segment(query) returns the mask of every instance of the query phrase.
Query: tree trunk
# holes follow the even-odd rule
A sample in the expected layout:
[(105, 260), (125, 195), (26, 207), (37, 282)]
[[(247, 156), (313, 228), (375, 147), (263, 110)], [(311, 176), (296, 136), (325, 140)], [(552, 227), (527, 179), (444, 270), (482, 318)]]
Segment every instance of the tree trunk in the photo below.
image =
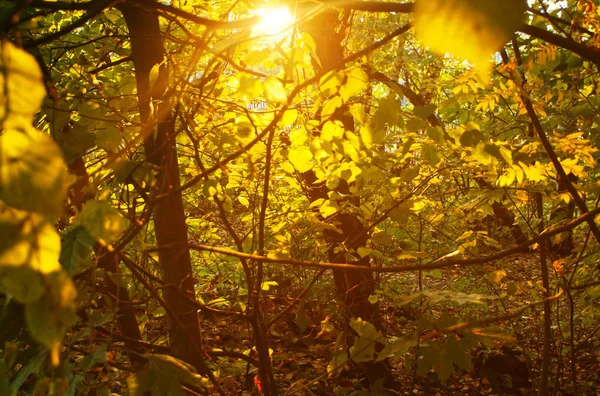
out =
[[(361, 271), (334, 270), (333, 273), (337, 296), (344, 311), (343, 313), (347, 326), (351, 318), (361, 318), (373, 324), (379, 331), (382, 327), (381, 318), (378, 306), (370, 303), (368, 299), (375, 292), (375, 282), (372, 273)], [(317, 54), (321, 66), (326, 69), (338, 63), (344, 56), (342, 43), (346, 35), (343, 20), (350, 16), (345, 13), (341, 15), (337, 10), (331, 9), (322, 12), (301, 26), (303, 30), (309, 33), (315, 41)], [(329, 245), (328, 255), (331, 262), (347, 263), (347, 259), (342, 249), (356, 250), (360, 247), (365, 247), (368, 240), (368, 235), (365, 231), (365, 226), (356, 214), (339, 212), (332, 216), (331, 220), (343, 233), (326, 230), (324, 236)], [(389, 388), (398, 387), (388, 361), (370, 362), (360, 366), (371, 384), (383, 380), (383, 384)], [(312, 202), (320, 198), (327, 199), (330, 191), (324, 183), (315, 184), (316, 177), (313, 171), (303, 173), (302, 178), (308, 192), (308, 198)], [(354, 131), (354, 122), (352, 117), (345, 112), (349, 109), (345, 105), (337, 109), (330, 119), (341, 121), (347, 130)], [(348, 184), (341, 179), (339, 185), (335, 191), (346, 196), (351, 196)], [(370, 266), (370, 260), (367, 256), (352, 264)], [(359, 205), (359, 197), (351, 198), (353, 205)], [(312, 62), (317, 72), (320, 68), (318, 62)], [(349, 341), (354, 337), (350, 336)]]
[[(134, 2), (127, 2), (118, 6), (124, 17), (129, 30), (132, 54), (137, 84), (140, 117), (143, 125), (144, 146), (147, 159), (157, 170), (157, 184), (154, 190), (155, 195), (160, 195), (180, 186), (174, 127), (167, 90), (168, 86), (168, 70), (164, 52), (163, 37), (159, 24), (158, 13), (139, 8)], [(190, 253), (187, 247), (188, 239), (183, 202), (181, 192), (168, 194), (156, 203), (153, 214), (162, 281), (178, 288), (180, 292), (191, 299), (195, 299), (194, 285)], [(200, 346), (200, 327), (196, 308), (176, 290), (164, 287), (163, 296), (174, 316), (168, 315), (169, 339), (171, 350), (174, 356), (191, 364), (203, 375), (210, 374), (203, 357)], [(152, 87), (150, 75), (153, 69), (158, 72)], [(156, 123), (156, 128), (152, 128), (152, 123)]]

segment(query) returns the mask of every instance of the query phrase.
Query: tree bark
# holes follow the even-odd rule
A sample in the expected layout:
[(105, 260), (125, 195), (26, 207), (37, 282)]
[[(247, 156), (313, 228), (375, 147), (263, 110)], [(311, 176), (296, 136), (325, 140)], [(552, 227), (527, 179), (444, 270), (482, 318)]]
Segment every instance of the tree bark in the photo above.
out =
[[(360, 318), (373, 324), (378, 330), (382, 329), (381, 315), (378, 306), (370, 303), (368, 299), (375, 292), (375, 281), (371, 272), (359, 271), (333, 270), (333, 274), (337, 297), (341, 304), (347, 328), (351, 318)], [(326, 69), (335, 65), (344, 58), (343, 41), (346, 35), (343, 20), (350, 15), (333, 9), (323, 11), (299, 27), (311, 35), (316, 45), (316, 51), (321, 67)], [(326, 230), (324, 236), (329, 245), (328, 254), (330, 262), (348, 263), (344, 250), (355, 250), (366, 246), (368, 239), (364, 224), (356, 214), (340, 211), (332, 216), (331, 221), (342, 233)], [(379, 380), (388, 388), (398, 387), (388, 361), (370, 362), (360, 366), (371, 385)], [(308, 171), (301, 176), (306, 187), (309, 200), (313, 202), (320, 198), (327, 199), (330, 191), (324, 183), (315, 184), (316, 178), (314, 172)], [(331, 120), (337, 120), (342, 122), (346, 130), (354, 131), (354, 122), (352, 117), (345, 112), (349, 109), (344, 104), (332, 115)], [(335, 191), (346, 196), (351, 196), (348, 184), (341, 179)], [(366, 256), (353, 264), (370, 266), (370, 258)], [(355, 206), (359, 204), (359, 197), (349, 198)], [(316, 71), (321, 70), (318, 62), (313, 62)], [(349, 341), (354, 338), (349, 336)]]
[[(137, 84), (140, 117), (143, 125), (144, 147), (147, 159), (157, 169), (157, 184), (154, 189), (155, 194), (162, 195), (180, 186), (180, 179), (176, 149), (174, 125), (168, 94), (168, 69), (165, 57), (163, 39), (157, 12), (148, 12), (147, 5), (142, 9), (133, 2), (126, 2), (118, 6), (124, 17), (129, 30), (132, 54)], [(188, 242), (187, 228), (181, 192), (166, 194), (154, 207), (154, 228), (156, 236), (162, 280), (167, 284), (173, 285), (191, 299), (195, 299), (194, 285), (190, 253), (186, 246)], [(200, 348), (200, 326), (196, 308), (172, 288), (163, 288), (163, 297), (176, 317), (168, 317), (170, 347), (174, 356), (191, 364), (202, 374), (211, 376)], [(150, 74), (154, 70), (158, 74), (152, 86)], [(157, 109), (153, 115), (152, 108)], [(155, 122), (156, 128), (151, 127)]]

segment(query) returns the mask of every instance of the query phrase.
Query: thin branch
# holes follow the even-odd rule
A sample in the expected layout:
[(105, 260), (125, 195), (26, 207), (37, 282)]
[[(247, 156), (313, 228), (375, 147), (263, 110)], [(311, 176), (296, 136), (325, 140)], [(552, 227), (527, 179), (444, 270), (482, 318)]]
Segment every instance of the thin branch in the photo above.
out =
[(34, 40), (28, 42), (24, 44), (24, 48), (31, 48), (48, 43), (58, 38), (68, 34), (78, 28), (82, 27), (91, 20), (103, 12), (107, 8), (111, 6), (117, 0), (97, 0), (99, 1), (90, 2), (85, 14), (81, 17), (69, 25), (66, 26), (55, 32)]
[(127, 56), (111, 62), (110, 62), (103, 64), (105, 65), (100, 66), (88, 72), (91, 74), (96, 74), (107, 69), (118, 65), (124, 63), (128, 62), (132, 60), (131, 56)]
[[(440, 269), (457, 266), (471, 266), (497, 260), (516, 253), (521, 253), (526, 248), (532, 245), (540, 242), (554, 235), (570, 230), (600, 213), (600, 208), (596, 208), (562, 226), (554, 228), (547, 229), (542, 233), (518, 245), (489, 255), (466, 259), (457, 257), (444, 257), (429, 263), (420, 265), (414, 264), (399, 266), (384, 267), (378, 268), (352, 264), (346, 264), (326, 262), (317, 262), (300, 260), (289, 258), (273, 258), (259, 255), (233, 251), (229, 249), (205, 245), (191, 244), (187, 245), (188, 248), (200, 251), (208, 251), (216, 253), (274, 264), (288, 264), (323, 269), (352, 270), (383, 273), (395, 273), (425, 270)], [(147, 249), (148, 252), (157, 251), (159, 248)], [(174, 246), (164, 246), (161, 248), (171, 248)]]

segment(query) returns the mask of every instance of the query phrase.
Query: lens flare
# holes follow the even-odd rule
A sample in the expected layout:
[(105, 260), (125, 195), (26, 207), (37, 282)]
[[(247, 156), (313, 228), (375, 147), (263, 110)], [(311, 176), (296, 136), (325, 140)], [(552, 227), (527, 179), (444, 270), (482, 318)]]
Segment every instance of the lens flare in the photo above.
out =
[(282, 7), (263, 8), (258, 11), (258, 15), (261, 17), (259, 23), (253, 27), (252, 31), (254, 36), (270, 36), (276, 39), (280, 39), (284, 37), (286, 33), (286, 29), (290, 28), (294, 23), (294, 18), (287, 7), (281, 6)]

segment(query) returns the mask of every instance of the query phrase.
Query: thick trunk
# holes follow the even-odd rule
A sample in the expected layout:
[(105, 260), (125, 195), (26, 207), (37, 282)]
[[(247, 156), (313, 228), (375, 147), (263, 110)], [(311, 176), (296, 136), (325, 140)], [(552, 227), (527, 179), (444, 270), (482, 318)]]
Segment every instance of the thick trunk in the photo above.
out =
[[(177, 159), (174, 127), (167, 90), (168, 86), (168, 72), (164, 56), (163, 36), (159, 24), (158, 14), (138, 7), (132, 1), (118, 6), (125, 18), (131, 39), (132, 58), (135, 69), (137, 85), (140, 117), (143, 124), (144, 147), (148, 161), (154, 165), (157, 172), (157, 184), (154, 193), (163, 194), (181, 185)], [(159, 254), (161, 276), (164, 282), (175, 286), (187, 297), (195, 299), (191, 260), (187, 246), (188, 238), (182, 196), (181, 192), (168, 194), (156, 203), (154, 210), (154, 226)], [(210, 374), (200, 350), (200, 327), (196, 309), (187, 299), (171, 288), (163, 288), (163, 296), (173, 316), (168, 315), (170, 347), (174, 356), (191, 364), (202, 374)], [(150, 73), (156, 65), (158, 69), (158, 76), (151, 87)], [(152, 113), (151, 101), (156, 112)], [(156, 122), (156, 127), (152, 129), (151, 124)]]
[[(377, 305), (371, 304), (367, 298), (375, 292), (375, 283), (372, 272), (336, 270), (333, 273), (337, 296), (344, 310), (343, 314), (347, 324), (351, 318), (361, 318), (373, 324), (377, 329), (381, 329), (381, 316)], [(315, 41), (317, 54), (322, 67), (326, 69), (338, 63), (345, 56), (342, 44), (346, 34), (343, 20), (349, 16), (332, 9), (324, 11), (300, 27), (309, 33)], [(356, 214), (344, 212), (338, 212), (329, 220), (341, 230), (342, 234), (327, 230), (324, 235), (329, 245), (329, 261), (340, 263), (347, 263), (343, 249), (348, 249), (356, 251), (359, 247), (365, 247), (368, 239), (364, 224)], [(360, 366), (370, 383), (383, 380), (384, 385), (391, 387), (397, 387), (393, 374), (387, 361), (371, 362)], [(310, 171), (302, 175), (303, 181), (308, 191), (308, 198), (312, 202), (320, 198), (327, 199), (329, 190), (324, 183), (315, 184), (316, 176)], [(330, 119), (341, 121), (347, 130), (354, 131), (354, 126), (353, 118), (347, 114), (347, 106), (341, 106)], [(341, 181), (335, 191), (346, 196), (352, 195), (346, 182)], [(367, 255), (354, 264), (369, 266), (371, 261)], [(359, 205), (359, 198), (350, 198), (353, 205)], [(319, 69), (318, 62), (313, 62), (315, 69)], [(337, 249), (342, 248), (342, 253)]]

